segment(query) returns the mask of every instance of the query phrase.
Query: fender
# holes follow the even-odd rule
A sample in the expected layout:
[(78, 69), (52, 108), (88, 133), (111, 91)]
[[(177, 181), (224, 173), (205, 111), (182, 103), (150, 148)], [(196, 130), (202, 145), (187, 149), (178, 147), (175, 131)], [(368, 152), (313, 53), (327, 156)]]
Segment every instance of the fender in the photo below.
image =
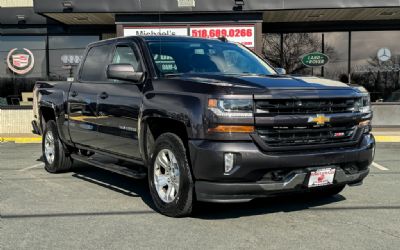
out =
[[(41, 86), (38, 90), (38, 102), (39, 120), (41, 116), (43, 108), (51, 109), (54, 113), (55, 121), (57, 125), (60, 137), (62, 141), (68, 144), (71, 142), (70, 137), (68, 126), (68, 121), (65, 117), (67, 113), (67, 102), (69, 85), (67, 89), (65, 85), (64, 88), (53, 88), (53, 86), (49, 84), (42, 82)], [(49, 85), (52, 87), (49, 89)], [(46, 85), (48, 86), (43, 86), (43, 84)], [(68, 85), (71, 83), (67, 83)]]
[(146, 160), (145, 154), (146, 140), (148, 129), (148, 120), (151, 118), (162, 118), (181, 123), (186, 129), (186, 134), (189, 139), (196, 139), (204, 136), (203, 121), (203, 117), (204, 109), (202, 97), (185, 93), (150, 92), (145, 94), (141, 107), (138, 123), (139, 149), (144, 160)]

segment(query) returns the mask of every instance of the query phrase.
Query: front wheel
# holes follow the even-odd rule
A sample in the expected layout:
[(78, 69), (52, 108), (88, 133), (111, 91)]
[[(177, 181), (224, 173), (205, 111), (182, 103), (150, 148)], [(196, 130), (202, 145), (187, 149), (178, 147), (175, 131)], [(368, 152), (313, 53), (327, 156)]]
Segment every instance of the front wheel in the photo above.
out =
[(194, 200), (193, 193), (193, 180), (186, 154), (186, 150), (181, 139), (177, 135), (170, 133), (166, 133), (157, 138), (155, 144), (154, 151), (150, 165), (148, 169), (149, 173), (148, 175), (149, 181), (150, 192), (155, 205), (158, 211), (163, 214), (172, 217), (183, 217), (191, 214)]

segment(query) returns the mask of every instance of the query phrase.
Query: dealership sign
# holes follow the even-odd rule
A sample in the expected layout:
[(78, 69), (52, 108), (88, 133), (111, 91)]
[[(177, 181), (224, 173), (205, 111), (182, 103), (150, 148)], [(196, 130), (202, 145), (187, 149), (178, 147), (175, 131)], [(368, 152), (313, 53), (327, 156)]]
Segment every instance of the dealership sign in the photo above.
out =
[(193, 37), (208, 38), (215, 39), (220, 37), (224, 37), (228, 39), (228, 41), (233, 42), (240, 43), (248, 47), (253, 48), (255, 47), (255, 25), (239, 25), (229, 26), (231, 25), (223, 26), (218, 25), (212, 26), (208, 25), (206, 26), (194, 26), (190, 27), (190, 31), (188, 33), (188, 28), (183, 26), (158, 26), (136, 27), (124, 27), (124, 36), (187, 36), (189, 35)]
[(124, 36), (187, 36), (188, 34), (188, 29), (185, 27), (168, 27), (160, 26), (158, 27), (151, 26), (147, 27), (124, 27)]
[(329, 57), (326, 55), (322, 53), (318, 52), (313, 52), (303, 56), (301, 59), (302, 64), (308, 67), (320, 67), (326, 65), (329, 61)]
[(63, 64), (79, 64), (81, 61), (82, 60), (82, 56), (80, 55), (70, 55), (64, 54), (66, 55), (62, 55), (61, 58), (60, 58)]
[(179, 8), (188, 7), (195, 7), (195, 0), (177, 0), (178, 6)]
[(255, 29), (254, 25), (237, 25), (235, 26), (192, 26), (190, 29), (190, 36), (197, 37), (206, 38), (210, 38), (227, 37), (228, 41), (240, 43), (246, 46), (251, 48), (255, 47)]
[(382, 48), (380, 49), (379, 49), (377, 53), (377, 57), (381, 62), (385, 62), (389, 60), (390, 60), (391, 56), (391, 51), (387, 48)]
[(34, 57), (31, 51), (25, 48), (21, 49), (15, 48), (8, 53), (7, 58), (7, 65), (10, 70), (15, 73), (21, 75), (26, 74), (32, 70), (34, 65)]

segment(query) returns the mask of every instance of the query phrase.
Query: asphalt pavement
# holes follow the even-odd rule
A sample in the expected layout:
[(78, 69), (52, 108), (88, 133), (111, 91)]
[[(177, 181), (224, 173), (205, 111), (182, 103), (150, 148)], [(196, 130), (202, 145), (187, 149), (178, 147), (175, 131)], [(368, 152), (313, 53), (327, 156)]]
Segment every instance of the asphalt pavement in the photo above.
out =
[(176, 219), (163, 216), (154, 211), (146, 181), (138, 181), (103, 170), (83, 165), (77, 165), (71, 173), (51, 175), (44, 171), (40, 156), (40, 144), (26, 144), (0, 143), (0, 249), (175, 249), (400, 249), (400, 143), (384, 143), (378, 144), (375, 162), (371, 168), (371, 172), (362, 186), (346, 188), (340, 195), (319, 200), (306, 199), (302, 197), (260, 199), (249, 203), (239, 204), (200, 204), (193, 217)]

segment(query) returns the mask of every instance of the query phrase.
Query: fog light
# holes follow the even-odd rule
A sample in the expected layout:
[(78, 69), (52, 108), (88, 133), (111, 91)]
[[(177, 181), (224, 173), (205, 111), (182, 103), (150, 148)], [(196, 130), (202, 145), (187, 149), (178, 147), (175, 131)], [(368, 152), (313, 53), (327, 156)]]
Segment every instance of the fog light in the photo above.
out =
[(235, 154), (231, 153), (225, 153), (224, 158), (224, 166), (225, 174), (230, 172), (233, 169), (235, 160)]

